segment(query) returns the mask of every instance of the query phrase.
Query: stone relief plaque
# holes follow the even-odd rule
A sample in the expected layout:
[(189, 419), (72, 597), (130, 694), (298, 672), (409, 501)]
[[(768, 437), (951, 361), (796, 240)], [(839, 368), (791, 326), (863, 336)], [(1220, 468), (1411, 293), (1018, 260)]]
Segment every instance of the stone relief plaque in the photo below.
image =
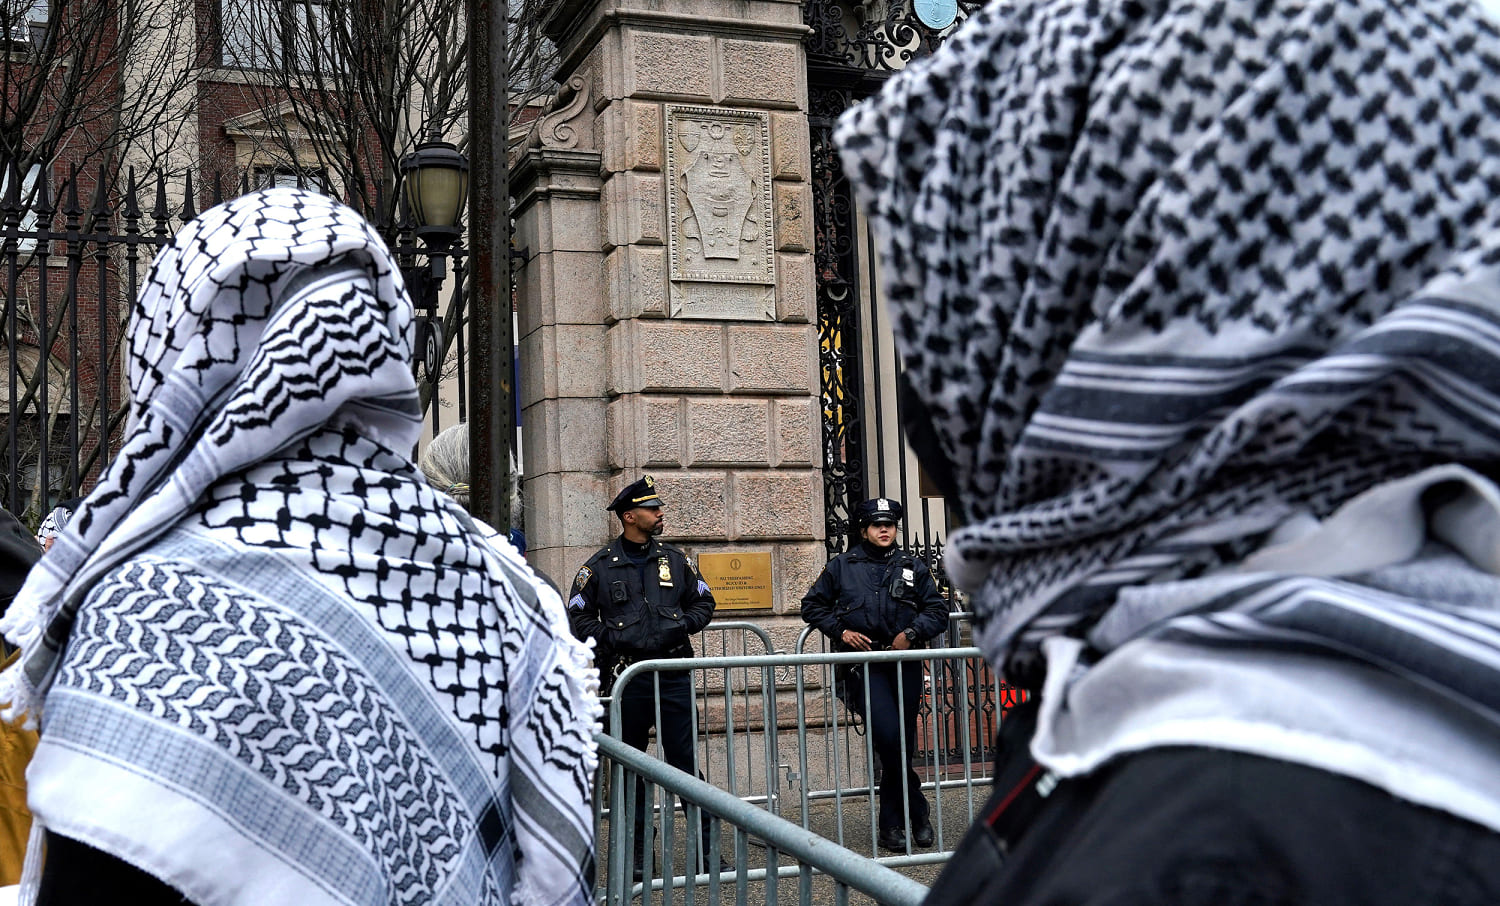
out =
[(767, 112), (678, 105), (666, 105), (666, 125), (671, 315), (676, 316), (754, 320), (773, 319), (775, 278), (771, 183), (770, 118)]

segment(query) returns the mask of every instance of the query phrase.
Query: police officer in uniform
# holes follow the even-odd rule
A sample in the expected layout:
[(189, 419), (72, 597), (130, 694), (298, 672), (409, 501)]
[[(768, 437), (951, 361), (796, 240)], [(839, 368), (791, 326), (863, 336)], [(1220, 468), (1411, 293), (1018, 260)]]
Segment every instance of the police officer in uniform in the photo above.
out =
[[(696, 711), (688, 672), (672, 671), (638, 676), (623, 689), (612, 689), (615, 680), (628, 665), (644, 659), (693, 657), (690, 639), (710, 622), (715, 608), (712, 592), (684, 553), (657, 540), (664, 528), (663, 503), (650, 476), (644, 476), (621, 491), (607, 508), (621, 520), (622, 534), (591, 557), (576, 575), (569, 595), (568, 612), (572, 630), (579, 639), (596, 639), (596, 666), (600, 669), (602, 692), (621, 698), (621, 739), (645, 752), (650, 731), (656, 723), (659, 690), (661, 724), (656, 730), (669, 765), (696, 775), (693, 729)], [(637, 784), (635, 871), (638, 878), (643, 865), (644, 781)], [(709, 814), (703, 816), (703, 855), (707, 854), (712, 833)], [(726, 861), (721, 859), (720, 871), (730, 870)]]
[[(801, 603), (802, 618), (830, 639), (835, 652), (902, 650), (924, 647), (947, 627), (948, 608), (925, 562), (896, 547), (896, 525), (904, 512), (900, 502), (884, 497), (864, 501), (855, 510), (855, 522), (864, 540), (829, 562)], [(923, 687), (923, 669), (921, 661), (867, 664), (869, 702), (865, 701), (865, 676), (857, 670), (847, 678), (847, 704), (864, 717), (883, 770), (879, 788), (879, 844), (889, 850), (906, 851), (906, 818), (910, 819), (913, 843), (920, 847), (932, 846), (935, 836), (929, 820), (929, 805), (910, 766), (915, 749), (918, 710)]]

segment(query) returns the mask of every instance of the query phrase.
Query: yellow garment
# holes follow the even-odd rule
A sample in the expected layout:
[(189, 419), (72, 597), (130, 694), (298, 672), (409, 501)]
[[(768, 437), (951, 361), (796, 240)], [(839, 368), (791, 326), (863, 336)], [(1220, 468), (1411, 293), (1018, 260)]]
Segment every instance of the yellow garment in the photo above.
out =
[[(31, 826), (31, 814), (27, 805), (26, 769), (38, 742), (38, 732), (0, 721), (0, 886), (17, 884), (20, 880)], [(7, 668), (19, 658), (19, 651), (15, 651), (0, 664), (0, 669)]]

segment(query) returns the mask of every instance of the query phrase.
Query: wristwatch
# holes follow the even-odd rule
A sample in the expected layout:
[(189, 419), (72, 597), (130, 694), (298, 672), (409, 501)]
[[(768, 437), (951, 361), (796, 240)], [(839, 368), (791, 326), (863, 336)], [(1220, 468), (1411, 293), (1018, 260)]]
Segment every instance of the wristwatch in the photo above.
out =
[(917, 642), (917, 631), (913, 628), (908, 628), (903, 631), (910, 645), (915, 645)]

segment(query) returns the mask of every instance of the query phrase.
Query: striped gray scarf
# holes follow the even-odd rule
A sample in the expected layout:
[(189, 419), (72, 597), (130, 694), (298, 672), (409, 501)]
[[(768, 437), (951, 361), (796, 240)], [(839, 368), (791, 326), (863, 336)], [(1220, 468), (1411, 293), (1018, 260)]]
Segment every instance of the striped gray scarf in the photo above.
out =
[[(1299, 513), (1322, 519), (1364, 491), (1437, 465), (1460, 464), (1492, 476), (1500, 459), (1500, 34), (1470, 2), (1347, 0), (1225, 3), (1202, 0), (1013, 0), (978, 14), (934, 56), (911, 66), (839, 125), (845, 164), (880, 240), (902, 364), (968, 525), (949, 539), (950, 574), (973, 595), (981, 646), (1014, 674), (1028, 674), (1042, 640), (1084, 633), (1111, 612), (1121, 587), (1208, 575), (1262, 546), (1269, 531)], [(1238, 595), (1198, 602), (1204, 610), (1253, 609), (1227, 633), (1255, 639), (1293, 622), (1304, 643), (1384, 664), (1386, 641), (1408, 668), (1465, 696), (1500, 676), (1500, 633), (1481, 622), (1457, 626), (1420, 606), (1416, 623), (1396, 619), (1389, 608), (1254, 608)]]

